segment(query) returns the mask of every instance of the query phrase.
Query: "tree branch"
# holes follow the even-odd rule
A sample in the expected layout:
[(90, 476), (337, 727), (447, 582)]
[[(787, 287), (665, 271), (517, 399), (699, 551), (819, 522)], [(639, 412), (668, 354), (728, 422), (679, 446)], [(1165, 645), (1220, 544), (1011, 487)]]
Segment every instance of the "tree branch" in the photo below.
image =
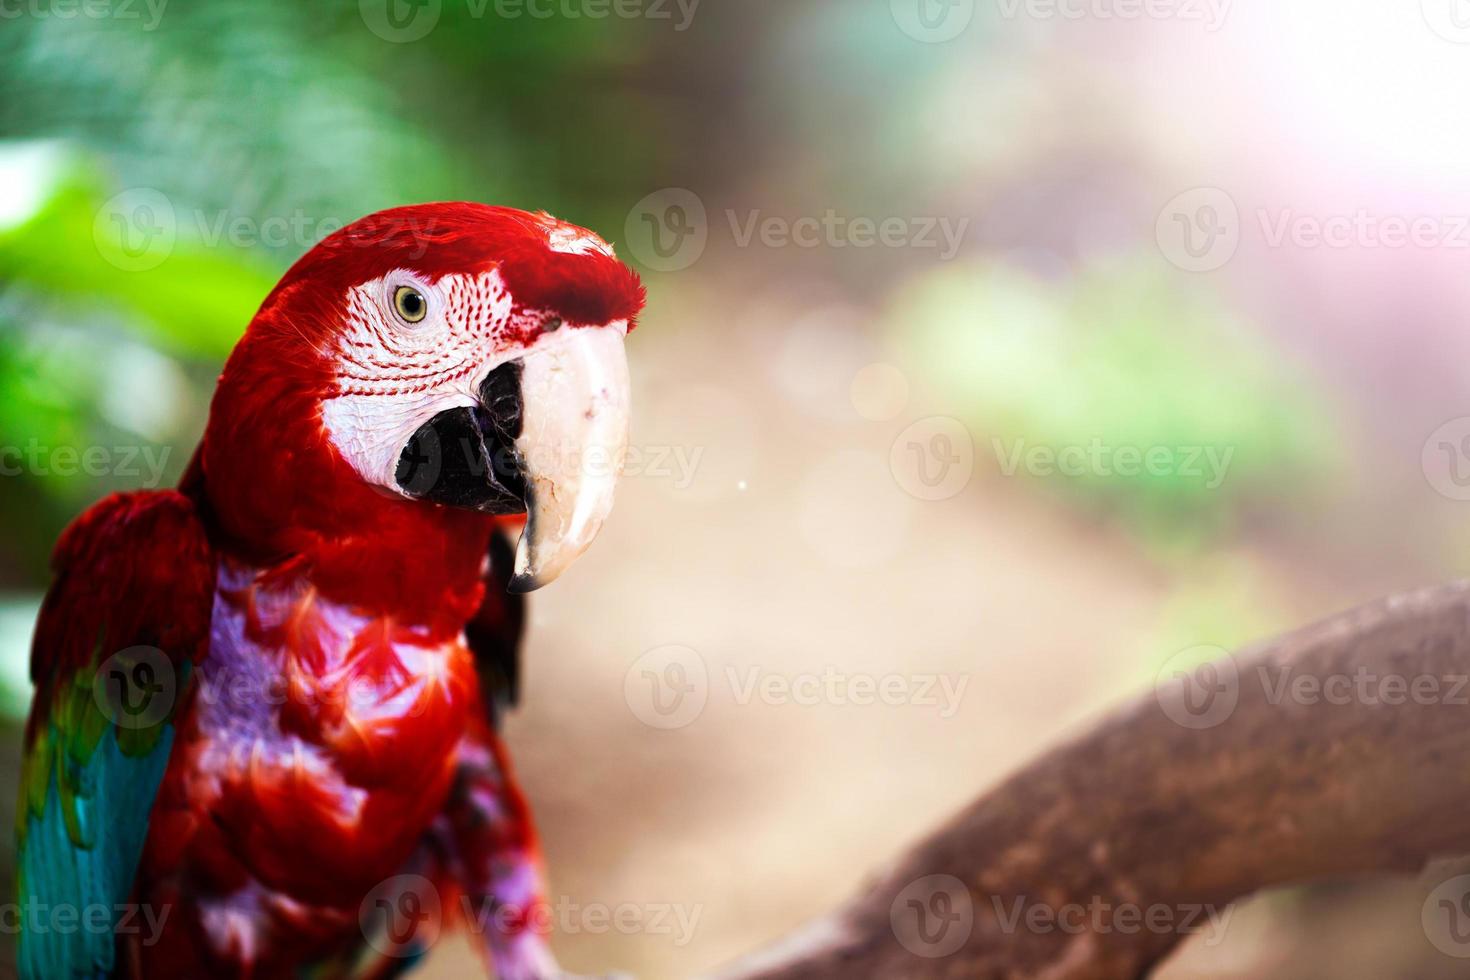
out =
[(1434, 857), (1470, 852), (1470, 584), (1457, 583), (1372, 604), (1247, 650), (1163, 686), (1020, 771), (896, 862), (850, 905), (726, 973), (731, 980), (809, 980), (863, 977), (1112, 980), (1142, 976), (1190, 932), (1216, 928), (1232, 902), (1268, 886), (1365, 872), (1416, 872)]

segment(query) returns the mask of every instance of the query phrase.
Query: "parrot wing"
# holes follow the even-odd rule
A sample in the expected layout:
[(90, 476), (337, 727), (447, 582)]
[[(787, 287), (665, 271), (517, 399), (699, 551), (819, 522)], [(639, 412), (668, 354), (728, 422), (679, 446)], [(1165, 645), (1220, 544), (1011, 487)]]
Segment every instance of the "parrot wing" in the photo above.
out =
[(174, 742), (175, 721), (187, 710), (190, 671), (207, 651), (216, 566), (203, 524), (191, 499), (173, 490), (114, 495), (96, 504), (62, 534), (53, 556), (54, 582), (41, 607), (29, 668), (36, 691), (27, 727), (17, 819), (17, 881), (21, 915), (18, 953), (20, 977), (65, 979), (107, 977), (115, 971), (115, 932), (135, 917), (126, 910), (147, 832), (150, 811)]

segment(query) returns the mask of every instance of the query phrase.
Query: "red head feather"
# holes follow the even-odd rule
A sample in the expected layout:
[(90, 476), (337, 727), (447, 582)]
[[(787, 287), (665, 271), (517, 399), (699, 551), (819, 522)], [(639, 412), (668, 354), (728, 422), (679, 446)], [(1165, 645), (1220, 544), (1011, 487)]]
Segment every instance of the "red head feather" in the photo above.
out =
[[(625, 320), (631, 330), (645, 299), (640, 280), (597, 235), (548, 215), (471, 203), (443, 203), (394, 208), (365, 217), (327, 237), (296, 263), (266, 299), (222, 372), (203, 443), (184, 485), (212, 516), (222, 539), (245, 557), (274, 563), (295, 554), (318, 565), (317, 584), (329, 591), (336, 582), (345, 596), (362, 599), (361, 578), (372, 572), (384, 597), (405, 602), (445, 575), (457, 583), (476, 581), (490, 519), (478, 513), (421, 505), (369, 485), (337, 452), (323, 430), (320, 404), (337, 388), (337, 349), (342, 340), (349, 290), (402, 269), (432, 284), (445, 276), (498, 273), (516, 311), (535, 312), (534, 325), (558, 320), (572, 327), (594, 327)], [(533, 326), (512, 338), (518, 344), (531, 344), (540, 328)]]
[(519, 308), (551, 311), (570, 325), (600, 325), (626, 319), (631, 330), (644, 303), (645, 291), (637, 275), (614, 257), (612, 249), (593, 233), (542, 212), (535, 214), (515, 209), (463, 202), (407, 206), (381, 211), (350, 224), (319, 243), (287, 272), (264, 306), (302, 287), (339, 299), (351, 286), (380, 277), (395, 269), (410, 269), (432, 281), (449, 274), (463, 274), (497, 268)]

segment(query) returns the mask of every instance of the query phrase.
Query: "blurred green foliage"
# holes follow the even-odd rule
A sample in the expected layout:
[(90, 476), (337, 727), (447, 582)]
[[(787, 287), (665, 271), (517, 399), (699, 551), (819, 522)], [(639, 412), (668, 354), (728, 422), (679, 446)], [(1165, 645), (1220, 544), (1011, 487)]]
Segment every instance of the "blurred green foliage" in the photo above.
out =
[[(999, 51), (989, 22), (972, 32), (983, 59), (914, 44), (864, 5), (800, 4), (741, 14), (735, 6), (701, 12), (701, 25), (730, 49), (724, 68), (699, 43), (659, 44), (680, 35), (615, 18), (498, 18), (487, 4), (445, 0), (433, 31), (408, 44), (375, 35), (356, 0), (257, 0), (253, 3), (168, 4), (155, 29), (121, 18), (21, 16), (0, 34), (0, 447), (131, 447), (156, 451), (165, 484), (177, 477), (195, 443), (219, 364), (280, 272), (322, 235), (363, 214), (400, 203), (467, 198), (548, 210), (618, 238), (631, 202), (677, 179), (722, 204), (715, 172), (758, 187), (761, 209), (876, 215), (946, 213), (1022, 195), (1035, 175), (1025, 118), (1040, 86), (969, 83), (1034, 70), (1021, 51)], [(999, 468), (1014, 447), (1200, 447), (1231, 455), (1222, 483), (1183, 473), (1020, 475), (1023, 483), (1090, 515), (1121, 521), (1152, 554), (1193, 559), (1261, 504), (1300, 506), (1339, 470), (1343, 445), (1322, 391), (1209, 288), (1180, 289), (1149, 246), (1120, 261), (1067, 258), (1051, 279), (995, 259), (970, 258), (934, 268), (926, 255), (844, 251), (827, 271), (869, 297), (888, 296), (884, 327), (897, 348), (975, 433), (981, 457)], [(147, 484), (146, 474), (59, 472), (55, 466), (0, 479), (0, 587), (38, 589), (47, 578), (45, 556), (63, 525), (90, 501), (112, 490)], [(163, 195), (176, 237), (157, 263), (136, 263), (105, 234), (108, 202), (141, 189)], [(1253, 597), (1184, 603), (1189, 634), (1208, 633), (1210, 608), (1237, 625)], [(669, 109), (717, 92), (742, 110), (693, 121)], [(989, 121), (987, 127), (934, 129), (950, 98)], [(1237, 588), (1229, 578), (1203, 591), (1229, 599)], [(1045, 244), (1049, 233), (1026, 225), (1017, 235)], [(671, 159), (698, 177), (669, 178)]]
[(191, 223), (185, 218), (183, 231), (158, 266), (130, 268), (115, 236), (97, 233), (97, 222), (110, 217), (103, 210), (111, 192), (99, 175), (89, 171), (84, 160), (70, 159), (58, 151), (31, 156), (35, 165), (59, 177), (41, 200), (32, 216), (11, 228), (0, 228), (0, 265), (10, 283), (79, 307), (92, 306), (127, 314), (142, 339), (176, 356), (219, 360), (228, 353), (254, 310), (279, 275), (272, 262), (247, 247), (223, 247), (223, 240), (212, 244), (191, 236)]
[[(1023, 448), (1059, 453), (1070, 447), (1102, 451), (1103, 468), (1087, 463), (1068, 473), (1021, 464), (1013, 473), (1074, 506), (1123, 520), (1154, 551), (1184, 555), (1214, 541), (1259, 499), (1302, 499), (1337, 471), (1341, 444), (1320, 391), (1287, 364), (1241, 319), (1201, 289), (1182, 294), (1159, 272), (1157, 259), (1085, 267), (1076, 276), (1048, 282), (1010, 265), (987, 262), (955, 265), (917, 278), (894, 298), (888, 318), (889, 332), (950, 402), (965, 405), (980, 456), (1004, 473)], [(1169, 452), (1174, 465), (1124, 471), (1116, 452), (1125, 447), (1143, 454), (1158, 446)], [(1211, 459), (1228, 465), (1211, 471)]]
[[(627, 204), (646, 193), (644, 168), (659, 144), (658, 117), (616, 85), (630, 66), (648, 57), (646, 35), (615, 19), (498, 19), (487, 5), (445, 2), (434, 29), (414, 43), (391, 43), (370, 30), (357, 2), (262, 0), (249, 4), (166, 4), (154, 24), (146, 4), (135, 4), (136, 18), (38, 15), (8, 19), (0, 39), (0, 287), (0, 447), (131, 447), (166, 454), (166, 483), (188, 462), (218, 366), (281, 271), (322, 236), (365, 213), (414, 201), (471, 199), (545, 209), (592, 227), (620, 230)], [(41, 585), (51, 541), (80, 508), (107, 491), (144, 484), (136, 472), (87, 473), (42, 464), (0, 481), (0, 518), (11, 532), (0, 546), (0, 585)], [(131, 263), (101, 227), (109, 200), (123, 192), (163, 195), (177, 237), (157, 263)]]

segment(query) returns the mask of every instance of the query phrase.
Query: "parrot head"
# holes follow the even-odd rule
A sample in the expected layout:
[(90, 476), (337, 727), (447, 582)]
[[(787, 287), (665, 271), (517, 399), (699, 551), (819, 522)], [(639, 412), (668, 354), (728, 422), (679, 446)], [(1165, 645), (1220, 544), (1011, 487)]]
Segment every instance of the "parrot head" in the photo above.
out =
[(322, 241), (293, 266), (269, 296), (222, 373), (201, 453), (203, 475), (227, 529), (240, 540), (270, 538), (280, 550), (311, 550), (304, 537), (337, 544), (381, 533), (417, 533), (429, 522), (453, 528), (451, 514), (527, 515), (511, 582), (512, 591), (529, 591), (553, 580), (589, 545), (609, 513), (628, 437), (630, 394), (624, 341), (645, 301), (641, 281), (596, 234), (542, 213), (456, 202), (384, 210), (347, 226)]

